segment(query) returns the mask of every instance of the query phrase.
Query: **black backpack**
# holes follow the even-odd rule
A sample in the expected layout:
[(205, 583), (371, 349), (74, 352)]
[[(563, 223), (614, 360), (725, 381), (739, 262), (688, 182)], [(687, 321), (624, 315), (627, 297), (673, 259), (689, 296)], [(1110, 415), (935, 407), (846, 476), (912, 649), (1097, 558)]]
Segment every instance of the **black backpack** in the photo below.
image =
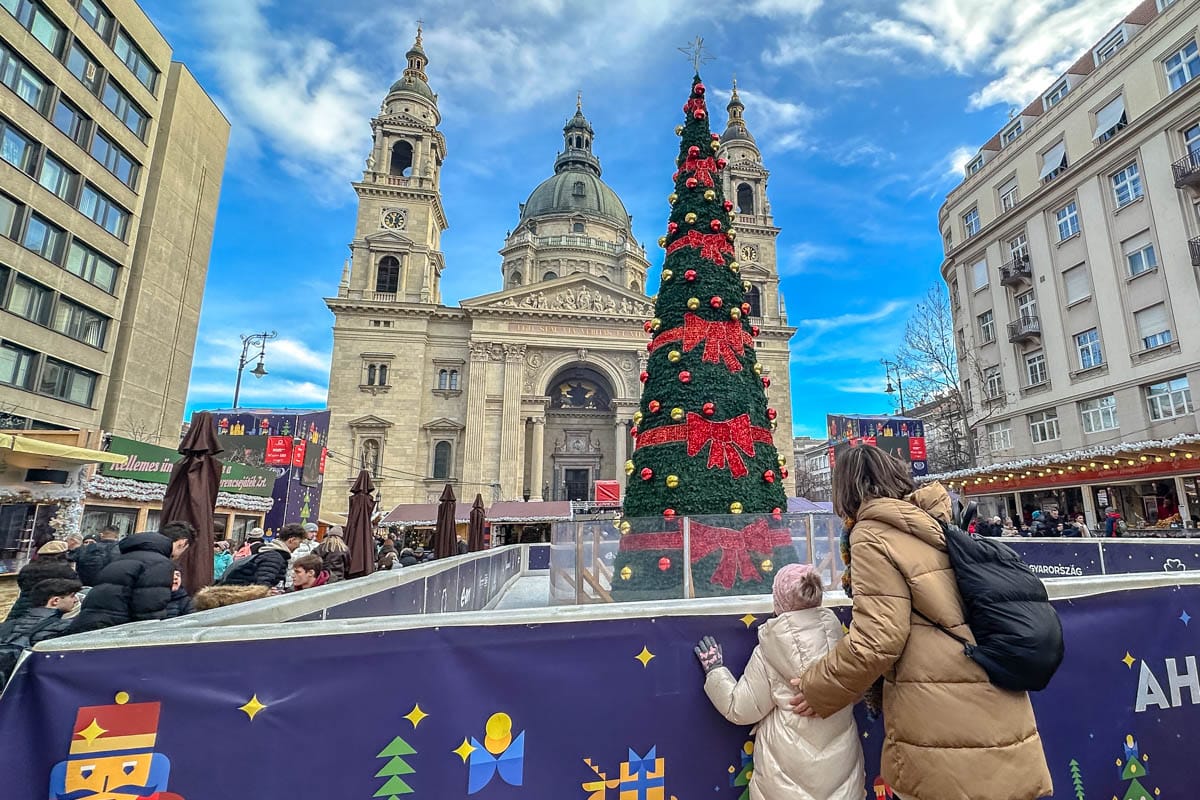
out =
[[(233, 561), (225, 571), (220, 580), (216, 581), (217, 585), (246, 585), (252, 583), (255, 573), (258, 553)], [(236, 576), (237, 580), (233, 580)]]
[(1044, 584), (1023, 562), (1016, 552), (996, 539), (968, 535), (960, 526), (939, 521), (945, 534), (948, 553), (963, 602), (965, 620), (975, 638), (974, 644), (915, 611), (921, 617), (963, 645), (964, 653), (984, 669), (992, 683), (1001, 688), (1016, 691), (1039, 691), (1046, 688), (1062, 661), (1065, 651), (1061, 622), (1048, 597)]

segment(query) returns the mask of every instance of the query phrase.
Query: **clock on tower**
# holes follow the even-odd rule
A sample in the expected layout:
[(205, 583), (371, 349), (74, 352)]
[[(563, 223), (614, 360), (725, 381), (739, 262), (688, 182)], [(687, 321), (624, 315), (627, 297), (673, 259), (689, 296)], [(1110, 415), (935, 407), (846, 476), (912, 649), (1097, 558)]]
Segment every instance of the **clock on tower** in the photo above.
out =
[(402, 209), (388, 209), (383, 213), (382, 222), (383, 227), (398, 230), (405, 228), (407, 212)]

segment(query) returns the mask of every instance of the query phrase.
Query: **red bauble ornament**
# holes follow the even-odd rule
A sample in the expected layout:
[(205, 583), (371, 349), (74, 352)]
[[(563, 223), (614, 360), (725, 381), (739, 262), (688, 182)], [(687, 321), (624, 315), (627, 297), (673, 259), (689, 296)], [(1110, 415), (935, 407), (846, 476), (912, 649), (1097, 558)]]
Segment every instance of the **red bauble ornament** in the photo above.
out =
[(763, 473), (763, 478), (765, 482), (770, 483), (774, 483), (775, 479), (775, 474), (773, 470), (768, 470)]
[(757, 337), (760, 332), (760, 328), (756, 325), (751, 325), (751, 335)]
[(718, 296), (715, 296), (710, 299), (709, 303), (712, 308), (717, 309), (721, 308), (723, 304), (723, 300)]
[(769, 388), (771, 383), (769, 376), (763, 376), (762, 381), (764, 388)]
[(722, 224), (720, 220), (714, 219), (710, 221), (710, 229), (715, 232), (719, 232), (722, 228)]
[(648, 379), (649, 375), (647, 371), (642, 371), (639, 376), (639, 378), (642, 383), (646, 383)]
[(789, 473), (787, 469), (785, 468), (781, 469), (782, 478), (786, 479), (789, 477)]
[(652, 469), (648, 467), (644, 467), (639, 473), (642, 480), (647, 481), (652, 479), (654, 474)]
[(685, 184), (688, 188), (695, 188), (698, 184), (698, 180), (694, 177), (690, 177), (686, 179)]
[(773, 408), (768, 408), (767, 415), (769, 420), (775, 420), (777, 417), (777, 411)]
[(729, 200), (725, 200), (723, 204), (724, 209), (728, 212), (733, 210), (733, 203)]
[(744, 315), (748, 315), (751, 313), (752, 309), (751, 305), (748, 302), (744, 302), (741, 306), (741, 310)]
[(652, 413), (657, 413), (661, 408), (661, 403), (657, 400), (651, 400), (648, 404), (648, 410)]
[(678, 224), (673, 221), (668, 223), (667, 229), (669, 234), (674, 234), (678, 229)]
[(698, 95), (703, 95), (706, 90), (705, 86), (701, 83), (696, 83), (693, 88), (693, 92)]
[(653, 351), (654, 347), (653, 341), (651, 341), (647, 343), (647, 351)]
[(780, 519), (782, 515), (781, 509), (778, 507), (773, 508), (771, 513), (775, 519)]
[(648, 320), (644, 322), (643, 326), (646, 333), (650, 333), (652, 329), (652, 322)]
[(698, 157), (700, 153), (700, 149), (697, 145), (693, 145), (688, 148), (688, 156), (692, 158)]
[(706, 111), (702, 108), (697, 108), (693, 113), (694, 118), (698, 120), (702, 120), (706, 118)]
[(658, 562), (658, 567), (660, 571), (666, 571), (670, 569), (671, 565), (671, 561), (668, 557), (664, 557), (660, 558)]
[(728, 163), (726, 159), (722, 158), (717, 158), (716, 163), (718, 169), (724, 169)]
[(663, 516), (669, 519), (674, 518), (675, 514), (676, 514), (675, 510), (671, 508), (668, 508), (663, 511)]
[(702, 407), (702, 413), (708, 416), (713, 416), (715, 413), (715, 404), (711, 402), (706, 402)]
[(678, 376), (680, 381), (685, 384), (690, 383), (691, 379), (691, 373), (686, 370), (680, 372)]
[(636, 439), (639, 434), (638, 427), (634, 426), (630, 428), (630, 436), (635, 439)]
[(695, 270), (690, 269), (685, 271), (684, 276), (685, 280), (690, 282), (696, 280), (697, 274)]
[(713, 141), (719, 141), (720, 139), (720, 135), (716, 133), (710, 133), (710, 136)]

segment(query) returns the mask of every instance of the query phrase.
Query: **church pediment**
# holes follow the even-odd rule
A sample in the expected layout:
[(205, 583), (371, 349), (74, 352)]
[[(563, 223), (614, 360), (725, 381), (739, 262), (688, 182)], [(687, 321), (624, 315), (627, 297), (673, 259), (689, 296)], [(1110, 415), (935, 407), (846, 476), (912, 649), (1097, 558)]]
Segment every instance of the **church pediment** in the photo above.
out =
[(413, 240), (394, 230), (381, 230), (367, 234), (364, 238), (367, 242), (373, 245), (389, 245), (397, 247), (410, 248), (415, 244)]
[(653, 314), (653, 305), (645, 295), (624, 289), (612, 283), (585, 274), (574, 274), (527, 286), (517, 287), (504, 291), (465, 300), (460, 304), (467, 309), (508, 309), (526, 311), (568, 312), (583, 315), (616, 315), (646, 317)]
[(392, 427), (392, 423), (388, 421), (373, 415), (369, 415), (352, 420), (348, 424), (353, 429), (386, 428)]
[(463, 424), (449, 418), (441, 417), (433, 420), (423, 425), (421, 429), (433, 431), (459, 431), (464, 430), (465, 426)]
[(435, 127), (427, 120), (423, 120), (409, 113), (399, 112), (377, 118), (379, 124), (383, 126), (397, 126), (414, 127), (419, 128), (425, 131), (432, 131)]

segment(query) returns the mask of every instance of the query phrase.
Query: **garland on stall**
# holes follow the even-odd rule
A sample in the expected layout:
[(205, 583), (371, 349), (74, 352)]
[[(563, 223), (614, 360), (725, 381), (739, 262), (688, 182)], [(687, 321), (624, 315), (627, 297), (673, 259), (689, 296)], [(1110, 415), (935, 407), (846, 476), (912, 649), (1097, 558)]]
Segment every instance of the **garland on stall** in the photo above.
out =
[[(87, 494), (109, 499), (120, 499), (138, 502), (161, 502), (166, 492), (166, 484), (151, 483), (129, 479), (109, 477), (97, 474), (90, 479), (87, 485)], [(251, 512), (269, 512), (275, 504), (274, 498), (218, 492), (216, 505), (219, 507)]]

